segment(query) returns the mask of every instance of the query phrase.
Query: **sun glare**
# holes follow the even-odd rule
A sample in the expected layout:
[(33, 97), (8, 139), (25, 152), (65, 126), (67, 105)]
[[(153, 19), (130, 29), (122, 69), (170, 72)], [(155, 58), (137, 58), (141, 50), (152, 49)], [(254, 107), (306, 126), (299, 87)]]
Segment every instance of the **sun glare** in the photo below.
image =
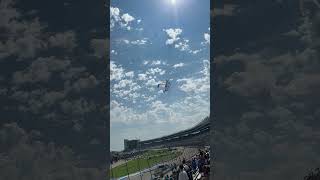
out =
[(176, 0), (171, 0), (171, 4), (174, 5), (176, 4)]

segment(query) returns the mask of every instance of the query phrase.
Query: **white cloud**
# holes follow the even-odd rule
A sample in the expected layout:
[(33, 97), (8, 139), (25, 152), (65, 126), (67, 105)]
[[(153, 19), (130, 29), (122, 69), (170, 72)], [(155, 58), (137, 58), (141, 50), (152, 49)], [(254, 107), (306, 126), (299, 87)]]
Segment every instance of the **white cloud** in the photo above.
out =
[(134, 72), (132, 71), (125, 73), (126, 76), (132, 78), (134, 77)]
[(147, 75), (145, 74), (138, 74), (138, 79), (143, 81), (146, 80), (147, 80)]
[(142, 63), (145, 65), (146, 65), (150, 62), (146, 60)]
[(124, 76), (124, 70), (121, 66), (117, 66), (114, 61), (111, 61), (110, 64), (110, 78), (111, 82), (113, 80), (121, 80)]
[(153, 75), (157, 74), (164, 75), (166, 71), (161, 69), (157, 67), (158, 68), (153, 68), (147, 69), (149, 70), (145, 73), (148, 75), (151, 75), (149, 74)]
[(120, 12), (119, 8), (114, 7), (110, 7), (110, 27), (111, 29), (115, 27), (115, 23), (119, 22), (121, 20), (120, 16)]
[(121, 40), (126, 44), (129, 44), (131, 42), (129, 40), (125, 39)]
[(210, 34), (208, 33), (204, 33), (204, 37), (205, 41), (206, 44), (210, 44)]
[(141, 94), (137, 91), (141, 89), (141, 86), (139, 85), (131, 79), (123, 79), (118, 82), (119, 83), (114, 84), (112, 90), (111, 88), (111, 93), (114, 95), (111, 97), (116, 97), (121, 99), (124, 100), (130, 101), (132, 102), (137, 100), (141, 95)]
[(205, 78), (210, 78), (210, 61), (205, 59), (204, 61), (203, 59), (203, 65), (204, 69), (201, 71), (203, 74)]
[(118, 54), (115, 50), (111, 50), (111, 54), (113, 54), (117, 55)]
[(130, 30), (133, 28), (129, 25), (136, 19), (134, 17), (127, 13), (121, 15), (120, 9), (116, 7), (110, 7), (110, 29), (113, 30), (113, 28), (117, 25), (115, 24), (119, 24), (121, 28), (128, 30)]
[(194, 54), (196, 54), (202, 51), (202, 49), (197, 49), (199, 50), (194, 50), (192, 51), (193, 50), (189, 51)]
[(138, 45), (143, 45), (147, 43), (147, 38), (143, 38), (145, 39), (139, 40), (131, 41), (131, 44)]
[(182, 33), (182, 29), (178, 28), (174, 29), (172, 28), (168, 28), (170, 29), (164, 29), (164, 30), (167, 34), (169, 37), (170, 38), (166, 40), (166, 44), (168, 45), (169, 43), (169, 45), (174, 43), (175, 42), (181, 38), (177, 37)]
[(156, 86), (160, 83), (158, 82), (154, 79), (149, 79), (146, 83), (147, 86)]
[(139, 123), (140, 117), (132, 108), (129, 108), (124, 106), (120, 103), (114, 100), (113, 99), (110, 103), (110, 107), (111, 111), (110, 110), (111, 123), (115, 122), (120, 123), (133, 123), (131, 122)]
[(186, 51), (190, 49), (188, 44), (189, 42), (189, 40), (185, 39), (184, 40), (179, 42), (180, 43), (175, 44), (175, 46), (173, 46), (181, 51)]
[(137, 22), (139, 25), (141, 21), (141, 19), (138, 19)]
[(120, 9), (116, 7), (110, 7), (110, 18), (113, 18), (118, 21), (120, 20)]
[(160, 65), (161, 63), (161, 61), (159, 60), (155, 60), (151, 62), (151, 65)]
[(141, 113), (134, 110), (133, 108), (127, 107), (114, 100), (110, 102), (111, 108), (110, 114), (111, 116), (111, 123), (138, 124), (148, 124), (152, 123), (155, 128), (160, 124), (164, 123), (169, 124), (173, 124), (179, 126), (179, 130), (187, 128), (197, 123), (209, 114), (209, 104), (210, 104), (208, 96), (194, 95), (196, 96), (188, 96), (172, 104), (168, 104), (163, 102), (164, 101), (156, 100), (156, 96), (144, 96), (146, 100), (144, 101), (148, 102), (145, 112)]
[(185, 64), (181, 62), (182, 63), (180, 63), (173, 65), (174, 68), (183, 67)]
[(124, 13), (121, 17), (123, 21), (127, 24), (134, 20), (135, 20), (135, 18), (127, 13), (125, 15)]
[(155, 60), (150, 59), (149, 60), (145, 60), (143, 61), (143, 65), (157, 66), (160, 65), (167, 65), (167, 63), (166, 62), (159, 59), (153, 59)]
[(165, 33), (166, 32), (169, 39), (166, 40), (166, 45), (174, 45), (175, 48), (180, 50), (181, 51), (193, 54), (196, 54), (200, 52), (201, 50), (202, 49), (196, 50), (192, 50), (190, 47), (189, 42), (190, 42), (189, 40), (185, 38), (181, 39), (179, 36), (181, 35), (182, 31), (183, 30), (179, 28), (173, 29), (174, 28), (170, 28), (168, 29), (164, 29)]
[(123, 79), (121, 80), (116, 84), (113, 86), (115, 89), (125, 88), (126, 87), (130, 85), (130, 83), (131, 85), (133, 81), (128, 79)]
[(192, 54), (196, 54), (202, 51), (202, 49), (194, 50), (190, 49), (190, 47), (188, 43), (189, 43), (189, 40), (188, 39), (184, 39), (180, 41), (175, 44), (174, 47), (178, 49), (183, 52), (187, 52)]
[(111, 17), (115, 17), (116, 19), (120, 20), (120, 16), (119, 18), (120, 15), (120, 11), (119, 8), (115, 7), (110, 7), (110, 15)]
[(201, 73), (201, 76), (199, 77), (194, 77), (178, 79), (177, 81), (178, 83), (182, 83), (180, 87), (181, 90), (186, 92), (189, 93), (194, 93), (198, 94), (203, 93), (208, 93), (210, 90), (210, 64), (209, 60), (203, 60), (203, 70), (199, 73)]
[(131, 41), (127, 39), (121, 39), (117, 41), (120, 43), (122, 42), (126, 44), (139, 45), (143, 45), (147, 44), (148, 40), (148, 38), (142, 38), (144, 39), (140, 39)]
[(152, 66), (166, 65), (167, 65), (167, 63), (159, 59), (154, 59), (156, 60), (151, 60), (147, 61), (151, 63), (148, 63)]
[(112, 89), (111, 87), (111, 92), (113, 95), (113, 97), (121, 98), (121, 99), (130, 101), (134, 103), (135, 103), (137, 98), (141, 96), (140, 95), (137, 91), (142, 88), (141, 87), (136, 81), (135, 83), (134, 75), (135, 75), (134, 71), (127, 71), (120, 65), (116, 65), (114, 61), (111, 61), (110, 63), (111, 77), (111, 81), (114, 81), (111, 83)]

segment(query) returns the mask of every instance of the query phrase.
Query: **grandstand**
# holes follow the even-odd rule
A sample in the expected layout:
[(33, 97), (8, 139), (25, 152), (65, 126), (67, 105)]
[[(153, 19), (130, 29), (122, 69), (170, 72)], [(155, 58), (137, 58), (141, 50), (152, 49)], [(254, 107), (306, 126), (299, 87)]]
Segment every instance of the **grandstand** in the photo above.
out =
[[(202, 149), (203, 150), (208, 148), (209, 144), (207, 138), (210, 132), (210, 116), (208, 116), (199, 123), (191, 128), (173, 134), (153, 139), (141, 141), (139, 140), (124, 140), (125, 147), (125, 151), (116, 153), (112, 153), (114, 163), (111, 172), (112, 172), (111, 179), (123, 179), (114, 177), (120, 172), (117, 167), (122, 165), (122, 174), (124, 179), (130, 176), (130, 180), (157, 179), (161, 179), (168, 175), (174, 179), (176, 175), (175, 173), (179, 172), (177, 165), (181, 164), (183, 159), (186, 159), (186, 163), (191, 167), (190, 162), (191, 164), (192, 159), (199, 159), (198, 150)], [(202, 179), (208, 178), (208, 172), (210, 168), (205, 169), (209, 164), (210, 158), (209, 158), (205, 168), (200, 170), (195, 168), (192, 172), (193, 179)], [(150, 151), (157, 152), (166, 152), (169, 154), (157, 155), (150, 155)], [(178, 156), (169, 153), (180, 154)], [(168, 158), (166, 157), (172, 156), (172, 158)], [(147, 168), (142, 168), (146, 166), (147, 164)], [(205, 177), (199, 178), (201, 176)]]
[(210, 116), (209, 116), (205, 118), (199, 123), (193, 127), (173, 134), (149, 140), (141, 141), (140, 144), (140, 148), (142, 149), (154, 147), (167, 147), (182, 146), (186, 145), (187, 146), (193, 145), (200, 146), (209, 145), (207, 141), (206, 142), (203, 138), (199, 138), (199, 137), (203, 137), (209, 134), (210, 130)]

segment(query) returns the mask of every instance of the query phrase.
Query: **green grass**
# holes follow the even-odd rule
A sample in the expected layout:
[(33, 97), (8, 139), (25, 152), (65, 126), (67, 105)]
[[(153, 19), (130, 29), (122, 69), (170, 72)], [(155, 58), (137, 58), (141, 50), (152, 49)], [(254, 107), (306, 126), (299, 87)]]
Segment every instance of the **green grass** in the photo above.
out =
[[(154, 165), (162, 162), (167, 160), (171, 160), (175, 158), (181, 154), (181, 152), (178, 152), (166, 150), (150, 150), (145, 153), (138, 159), (131, 160), (127, 162), (127, 166), (124, 164), (112, 168), (112, 173), (110, 173), (113, 178), (118, 178), (127, 175), (127, 167), (130, 175), (131, 174), (139, 171), (139, 167), (138, 162), (139, 161), (141, 171), (142, 170), (148, 168), (153, 166)], [(148, 164), (149, 161), (149, 166)]]

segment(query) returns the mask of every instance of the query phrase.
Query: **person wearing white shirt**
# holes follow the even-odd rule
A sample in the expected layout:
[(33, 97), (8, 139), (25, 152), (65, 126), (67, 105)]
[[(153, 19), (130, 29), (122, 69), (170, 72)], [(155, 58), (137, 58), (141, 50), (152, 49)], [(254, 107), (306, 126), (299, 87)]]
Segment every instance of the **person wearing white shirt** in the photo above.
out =
[(177, 180), (189, 180), (189, 178), (185, 170), (184, 169), (182, 163), (179, 167), (180, 172), (179, 173), (179, 179)]

